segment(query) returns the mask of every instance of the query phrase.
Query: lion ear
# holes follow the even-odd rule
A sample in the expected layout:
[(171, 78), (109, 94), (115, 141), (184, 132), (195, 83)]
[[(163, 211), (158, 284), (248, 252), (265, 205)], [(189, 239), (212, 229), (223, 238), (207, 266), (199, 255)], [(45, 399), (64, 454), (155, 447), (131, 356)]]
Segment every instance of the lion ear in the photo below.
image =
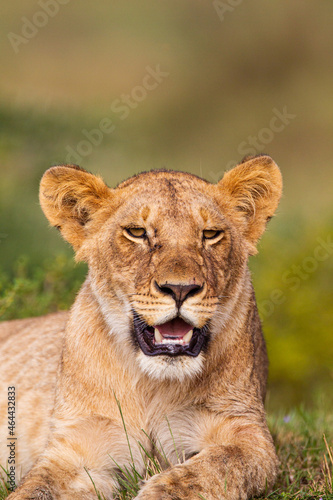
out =
[(52, 226), (56, 227), (61, 231), (62, 235), (73, 247), (77, 251), (81, 246), (86, 237), (90, 234), (89, 227), (89, 223), (100, 209), (106, 206), (107, 202), (111, 200), (112, 196), (112, 190), (108, 188), (101, 178), (89, 173), (75, 165), (61, 165), (52, 167), (46, 171), (41, 180), (40, 187), (40, 203), (43, 211)]
[(250, 254), (256, 254), (256, 243), (264, 231), (267, 223), (274, 214), (282, 194), (282, 177), (279, 168), (271, 158), (267, 155), (260, 155), (252, 157), (247, 157), (241, 163), (231, 170), (227, 172), (218, 184), (221, 193), (227, 209), (231, 209), (231, 216), (241, 225), (242, 231), (248, 243)]

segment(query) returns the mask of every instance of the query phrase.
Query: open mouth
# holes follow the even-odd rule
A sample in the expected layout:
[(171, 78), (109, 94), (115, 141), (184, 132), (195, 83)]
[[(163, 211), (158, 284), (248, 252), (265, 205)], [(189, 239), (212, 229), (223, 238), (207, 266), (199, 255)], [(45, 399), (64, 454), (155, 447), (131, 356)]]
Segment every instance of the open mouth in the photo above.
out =
[(144, 353), (149, 356), (164, 355), (174, 356), (185, 355), (196, 357), (208, 340), (207, 331), (207, 326), (200, 329), (194, 327), (178, 317), (163, 324), (151, 326), (148, 325), (134, 313), (134, 333), (140, 347)]

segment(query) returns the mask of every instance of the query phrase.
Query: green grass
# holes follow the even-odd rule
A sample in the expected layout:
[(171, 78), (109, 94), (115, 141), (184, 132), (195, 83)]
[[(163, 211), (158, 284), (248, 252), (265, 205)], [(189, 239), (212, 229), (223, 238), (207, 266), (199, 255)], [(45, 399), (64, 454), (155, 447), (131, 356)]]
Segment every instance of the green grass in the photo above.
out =
[(273, 493), (263, 497), (271, 500), (290, 499), (333, 499), (333, 485), (332, 481), (333, 463), (332, 455), (333, 433), (333, 411), (318, 410), (309, 411), (301, 407), (291, 411), (287, 414), (273, 415), (269, 418), (270, 427), (275, 441), (279, 458), (281, 463), (279, 476)]

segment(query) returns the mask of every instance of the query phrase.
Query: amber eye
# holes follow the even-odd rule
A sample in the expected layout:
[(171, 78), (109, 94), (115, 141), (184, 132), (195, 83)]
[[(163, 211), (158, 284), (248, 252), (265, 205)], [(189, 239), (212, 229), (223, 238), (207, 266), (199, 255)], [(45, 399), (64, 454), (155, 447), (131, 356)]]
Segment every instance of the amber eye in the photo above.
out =
[(214, 239), (221, 235), (223, 231), (219, 230), (208, 229), (203, 231), (203, 235), (204, 239)]
[(130, 227), (132, 228), (127, 228), (125, 229), (128, 234), (133, 237), (138, 238), (142, 238), (146, 236), (146, 232), (144, 228), (134, 227)]

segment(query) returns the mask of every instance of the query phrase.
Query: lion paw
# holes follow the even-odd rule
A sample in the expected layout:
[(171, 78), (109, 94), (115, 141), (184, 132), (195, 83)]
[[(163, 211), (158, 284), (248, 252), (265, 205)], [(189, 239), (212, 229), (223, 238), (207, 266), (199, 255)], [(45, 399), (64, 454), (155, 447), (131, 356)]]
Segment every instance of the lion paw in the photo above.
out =
[(201, 483), (197, 474), (189, 468), (182, 465), (174, 467), (170, 470), (161, 473), (154, 476), (148, 481), (144, 485), (135, 500), (198, 500), (200, 499), (211, 500), (212, 497), (205, 495), (204, 491), (205, 489)]

